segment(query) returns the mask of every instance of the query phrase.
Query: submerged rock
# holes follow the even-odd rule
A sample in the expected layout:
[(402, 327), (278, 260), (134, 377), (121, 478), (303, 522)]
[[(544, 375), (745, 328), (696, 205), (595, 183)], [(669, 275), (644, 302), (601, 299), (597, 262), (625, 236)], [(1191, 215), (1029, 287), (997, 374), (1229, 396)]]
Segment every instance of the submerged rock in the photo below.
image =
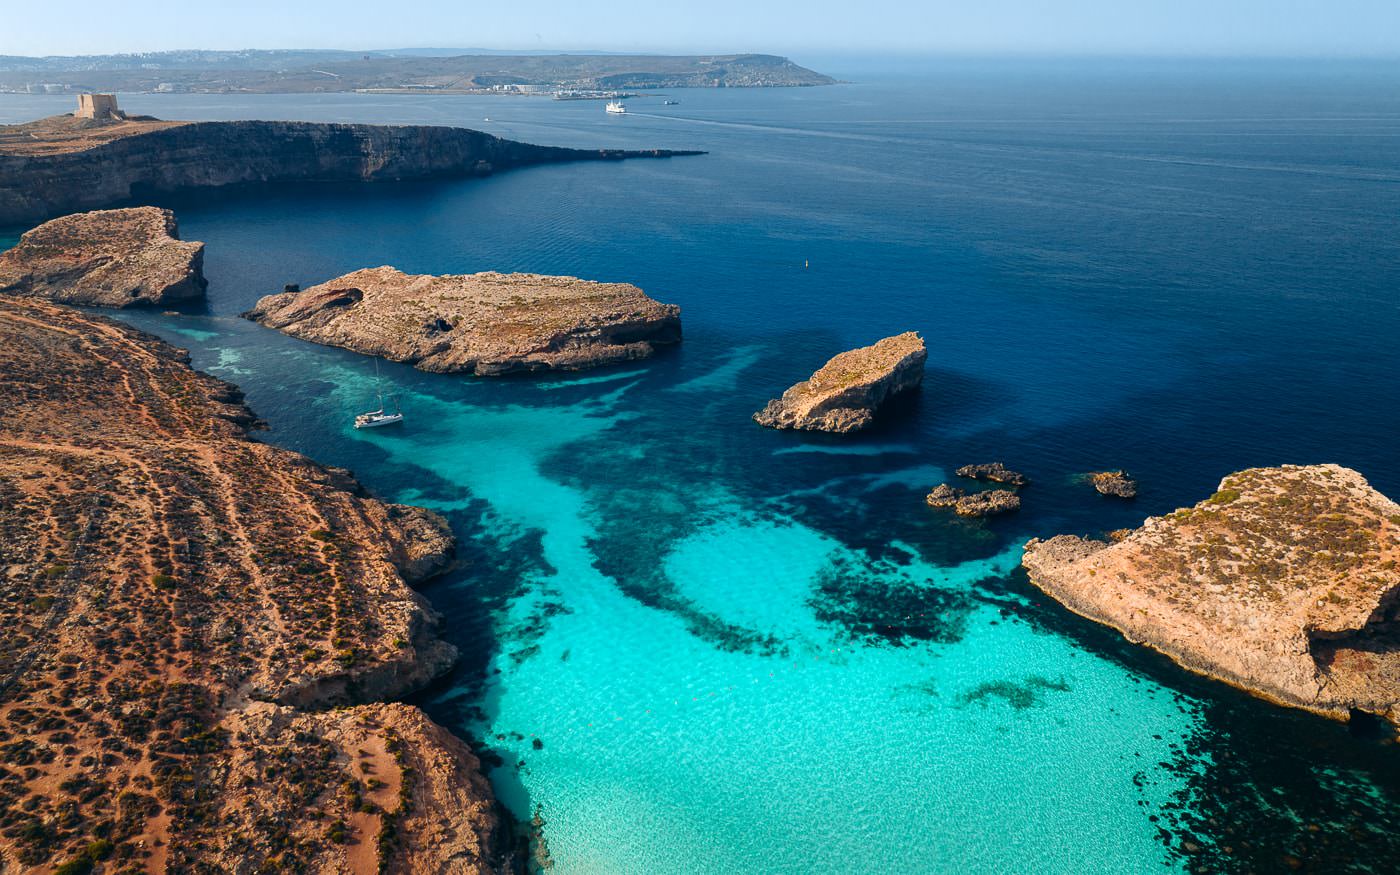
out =
[(1029, 481), (1023, 474), (1010, 470), (1002, 462), (993, 462), (984, 464), (968, 465), (958, 468), (956, 472), (958, 476), (967, 478), (1001, 483), (1017, 487), (1025, 486)]
[(412, 364), (425, 371), (496, 375), (519, 371), (571, 370), (648, 357), (660, 346), (678, 343), (681, 338), (679, 307), (655, 301), (633, 285), (529, 274), (409, 275), (388, 266), (358, 271), (304, 290), (264, 296), (245, 317), (300, 338)]
[(0, 292), (71, 304), (122, 307), (164, 304), (203, 297), (207, 283), (202, 273), (204, 243), (181, 241), (173, 212), (151, 206), (75, 214), (49, 221), (24, 234), (14, 248), (0, 254)]
[(1088, 476), (1091, 483), (1100, 494), (1107, 496), (1123, 498), (1134, 498), (1137, 494), (1137, 482), (1126, 474), (1125, 470), (1092, 472)]
[(947, 484), (939, 484), (926, 497), (926, 502), (929, 506), (937, 508), (953, 508), (958, 515), (969, 517), (982, 517), (1001, 514), (1018, 510), (1021, 504), (1021, 499), (1014, 491), (1002, 489), (995, 489), (970, 493)]
[(1249, 469), (1226, 477), (1215, 494), (1191, 508), (1147, 520), (1143, 526), (1112, 544), (1070, 536), (1028, 542), (1023, 561), (1034, 584), (1075, 612), (1119, 630), (1129, 639), (1162, 652), (1187, 669), (1221, 680), (1270, 700), (1346, 720), (1354, 709), (1400, 719), (1400, 506), (1372, 488), (1358, 472), (1335, 465)]
[(915, 331), (880, 340), (874, 345), (841, 353), (830, 360), (807, 380), (790, 387), (781, 398), (770, 401), (764, 409), (754, 414), (753, 419), (764, 427), (847, 433), (869, 426), (878, 410), (891, 396), (921, 385), (927, 352), (924, 342)]

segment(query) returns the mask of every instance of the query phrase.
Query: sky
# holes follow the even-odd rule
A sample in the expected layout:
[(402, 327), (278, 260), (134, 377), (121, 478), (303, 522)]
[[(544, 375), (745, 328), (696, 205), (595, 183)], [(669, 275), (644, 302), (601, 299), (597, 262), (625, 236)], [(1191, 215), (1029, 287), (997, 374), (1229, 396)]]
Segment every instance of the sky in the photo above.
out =
[(512, 3), (467, 0), (237, 0), (0, 0), (0, 54), (29, 55), (110, 53), (176, 49), (477, 47), (507, 49), (709, 52), (761, 51), (799, 56), (803, 53), (1185, 55), (1268, 56), (1400, 56), (1400, 0), (931, 0), (705, 0), (598, 3), (528, 0)]

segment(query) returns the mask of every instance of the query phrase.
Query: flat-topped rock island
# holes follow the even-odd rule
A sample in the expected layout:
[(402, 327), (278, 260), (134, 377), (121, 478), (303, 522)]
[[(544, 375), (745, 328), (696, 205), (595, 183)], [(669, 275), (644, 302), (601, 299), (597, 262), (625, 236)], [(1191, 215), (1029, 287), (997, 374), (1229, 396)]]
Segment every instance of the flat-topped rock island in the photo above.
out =
[(409, 275), (387, 266), (357, 271), (308, 289), (265, 296), (244, 316), (295, 337), (407, 363), (426, 371), (492, 376), (515, 372), (579, 369), (649, 357), (659, 348), (681, 341), (680, 307), (655, 301), (634, 285), (535, 274)]
[(1233, 685), (1273, 701), (1345, 720), (1355, 710), (1400, 720), (1400, 506), (1372, 488), (1358, 472), (1335, 465), (1248, 469), (1226, 477), (1215, 494), (1191, 508), (1152, 518), (1114, 544), (1065, 535), (1027, 543), (1023, 561), (1032, 582), (1074, 612), (1119, 630), (1130, 640), (1158, 650), (1186, 668)]
[(118, 307), (157, 305), (202, 298), (207, 284), (202, 272), (204, 243), (180, 240), (174, 213), (151, 206), (75, 214), (52, 220), (24, 234), (16, 247), (0, 253), (0, 293), (34, 297), (61, 303)]

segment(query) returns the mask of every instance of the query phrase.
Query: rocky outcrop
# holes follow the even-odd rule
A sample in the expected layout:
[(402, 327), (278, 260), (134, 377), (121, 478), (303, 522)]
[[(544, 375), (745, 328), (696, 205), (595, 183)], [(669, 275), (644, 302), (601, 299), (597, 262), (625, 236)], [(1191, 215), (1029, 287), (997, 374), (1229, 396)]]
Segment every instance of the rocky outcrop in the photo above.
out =
[(1111, 471), (1093, 472), (1087, 475), (1090, 482), (1101, 495), (1122, 498), (1134, 498), (1137, 494), (1137, 482), (1121, 470)]
[(1000, 462), (961, 466), (956, 471), (957, 476), (973, 479), (1001, 483), (1016, 487), (1024, 486), (1029, 482), (1025, 475), (1006, 468), (1004, 464)]
[(7, 414), (0, 422), (0, 626), (0, 824), (0, 871), (87, 871), (97, 858), (103, 871), (303, 871), (323, 873), (497, 872), (511, 853), (504, 822), (469, 750), (413, 707), (375, 702), (417, 689), (452, 665), (454, 649), (433, 634), (438, 617), (407, 584), (448, 564), (452, 537), (437, 515), (372, 499), (344, 469), (328, 469), (292, 452), (248, 440), (245, 429), (254, 420), (236, 388), (189, 368), (185, 354), (122, 324), (32, 299), (0, 298), (0, 373), (6, 374)]
[(926, 502), (929, 506), (937, 508), (952, 508), (958, 516), (973, 517), (983, 517), (997, 515), (1019, 510), (1021, 503), (1020, 496), (1011, 490), (995, 489), (974, 492), (970, 493), (947, 484), (939, 484), (926, 497)]
[(654, 301), (635, 286), (532, 274), (408, 275), (388, 266), (358, 271), (300, 292), (285, 292), (264, 297), (244, 316), (296, 337), (411, 364), (426, 371), (486, 375), (545, 370), (573, 370), (648, 357), (661, 347), (681, 340), (679, 307)]
[(927, 353), (923, 340), (915, 331), (879, 340), (875, 345), (841, 353), (830, 360), (807, 380), (793, 386), (752, 417), (764, 427), (846, 433), (857, 431), (869, 425), (880, 407), (892, 396), (921, 385)]
[(142, 207), (76, 214), (49, 221), (24, 234), (17, 246), (0, 254), (0, 293), (37, 297), (64, 303), (116, 307), (166, 304), (203, 297), (207, 283), (202, 273), (204, 243), (180, 241), (175, 217), (169, 210)]
[(1356, 710), (1400, 718), (1400, 506), (1373, 489), (1358, 472), (1334, 465), (1249, 469), (1226, 477), (1215, 494), (1191, 508), (1147, 520), (1142, 527), (1111, 544), (1066, 535), (1027, 543), (1023, 561), (1034, 584), (1075, 612), (1119, 630), (1129, 639), (1160, 651), (1187, 669), (1221, 680), (1273, 701), (1344, 719)]
[(103, 207), (166, 192), (242, 184), (299, 181), (386, 181), (444, 177), (480, 176), (532, 164), (698, 154), (660, 150), (592, 150), (539, 146), (507, 140), (474, 130), (431, 126), (386, 126), (269, 121), (175, 123), (152, 120), (126, 120), (106, 126), (70, 117), (58, 117), (0, 129), (0, 226), (37, 222), (60, 214)]

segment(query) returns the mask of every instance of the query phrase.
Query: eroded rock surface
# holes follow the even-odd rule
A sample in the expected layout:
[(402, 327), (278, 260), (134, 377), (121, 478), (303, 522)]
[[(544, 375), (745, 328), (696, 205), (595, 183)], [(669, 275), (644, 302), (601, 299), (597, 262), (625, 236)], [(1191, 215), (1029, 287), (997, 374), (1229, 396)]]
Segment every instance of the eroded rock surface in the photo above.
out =
[(962, 466), (956, 470), (956, 474), (961, 477), (1000, 483), (1018, 487), (1024, 486), (1029, 482), (1025, 475), (1009, 469), (1001, 462), (990, 463)]
[(1087, 476), (1090, 482), (1100, 494), (1111, 497), (1132, 498), (1137, 495), (1137, 482), (1123, 470), (1092, 472)]
[(752, 417), (764, 427), (846, 433), (868, 427), (881, 407), (890, 397), (921, 385), (927, 353), (924, 341), (915, 331), (883, 339), (873, 345), (841, 353), (830, 360), (807, 380), (793, 386)]
[(15, 247), (0, 254), (0, 292), (42, 298), (63, 303), (117, 307), (166, 304), (203, 297), (207, 284), (202, 272), (204, 243), (180, 241), (174, 213), (151, 206), (75, 214), (49, 221), (25, 233)]
[(6, 377), (7, 414), (0, 422), (0, 746), (0, 871), (46, 871), (103, 857), (102, 871), (306, 871), (323, 873), (494, 872), (509, 852), (505, 829), (473, 755), (415, 708), (372, 701), (402, 695), (447, 669), (454, 649), (434, 636), (436, 616), (405, 581), (432, 573), (449, 561), (453, 542), (440, 518), (419, 509), (384, 504), (366, 495), (344, 470), (325, 468), (295, 453), (247, 440), (244, 429), (253, 419), (235, 388), (189, 368), (183, 353), (129, 327), (41, 301), (0, 297), (0, 369)]
[(1066, 535), (1028, 542), (1023, 561), (1033, 583), (1077, 613), (1120, 630), (1129, 639), (1159, 650), (1186, 668), (1226, 682), (1274, 701), (1345, 719), (1354, 708), (1400, 720), (1400, 506), (1372, 488), (1358, 472), (1334, 465), (1250, 469), (1226, 477), (1214, 495), (1191, 508), (1147, 520), (1142, 527), (1111, 544)]
[(983, 517), (997, 515), (1019, 510), (1021, 505), (1021, 499), (1014, 491), (1003, 489), (994, 489), (970, 492), (945, 484), (939, 484), (926, 497), (926, 502), (929, 506), (937, 508), (952, 508), (958, 515), (968, 517)]
[(358, 271), (299, 292), (285, 292), (264, 297), (244, 316), (296, 337), (416, 365), (420, 370), (495, 375), (521, 371), (572, 370), (648, 357), (661, 347), (681, 340), (679, 307), (655, 301), (633, 285), (529, 274), (408, 275), (388, 266)]

